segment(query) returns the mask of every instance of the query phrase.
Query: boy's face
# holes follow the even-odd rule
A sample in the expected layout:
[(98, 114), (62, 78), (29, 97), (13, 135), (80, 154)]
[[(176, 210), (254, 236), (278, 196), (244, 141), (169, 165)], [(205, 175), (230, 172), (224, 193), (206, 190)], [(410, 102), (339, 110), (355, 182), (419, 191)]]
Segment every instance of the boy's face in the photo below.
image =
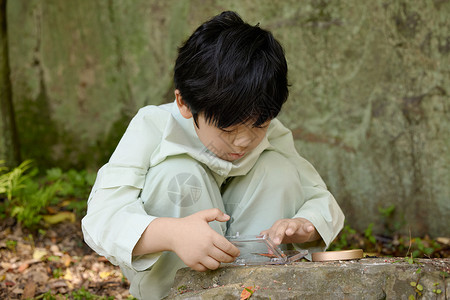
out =
[(198, 127), (194, 124), (195, 129), (200, 140), (206, 147), (218, 157), (224, 160), (233, 161), (241, 158), (255, 148), (263, 139), (267, 131), (270, 121), (268, 121), (259, 127), (253, 127), (251, 122), (232, 126), (224, 129), (218, 128), (207, 122), (202, 114), (199, 114), (197, 122), (198, 123)]
[[(212, 124), (207, 122), (203, 114), (199, 114), (197, 120), (198, 126), (194, 123), (195, 130), (200, 140), (203, 144), (210, 151), (220, 158), (229, 161), (233, 161), (241, 158), (258, 146), (265, 136), (270, 123), (270, 120), (258, 127), (253, 127), (251, 122), (241, 124), (222, 129), (217, 127)], [(182, 99), (178, 90), (175, 91), (176, 101), (179, 109), (182, 116), (188, 119), (194, 117)]]

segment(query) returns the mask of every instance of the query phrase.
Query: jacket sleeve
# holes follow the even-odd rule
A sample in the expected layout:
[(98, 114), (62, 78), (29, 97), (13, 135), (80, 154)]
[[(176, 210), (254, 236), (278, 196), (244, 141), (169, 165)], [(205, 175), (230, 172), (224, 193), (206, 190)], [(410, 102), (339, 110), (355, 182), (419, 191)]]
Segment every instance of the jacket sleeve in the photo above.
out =
[(293, 137), (291, 131), (282, 125), (280, 121), (274, 118), (268, 133), (268, 139), (272, 149), (279, 152), (290, 160), (295, 166), (298, 171), (304, 193), (304, 203), (293, 218), (301, 217), (311, 221), (324, 241), (303, 244), (302, 248), (309, 248), (311, 252), (322, 251), (328, 247), (343, 227), (344, 219), (344, 215), (338, 204), (333, 196), (328, 190), (324, 182), (318, 173), (312, 165), (298, 154), (295, 148)]
[(132, 251), (145, 229), (156, 217), (147, 214), (139, 197), (144, 184), (146, 175), (150, 166), (150, 157), (160, 143), (163, 123), (161, 112), (152, 113), (157, 107), (146, 107), (141, 109), (131, 122), (108, 163), (99, 170), (95, 184), (88, 199), (88, 207), (86, 216), (82, 220), (82, 228), (85, 241), (97, 253), (104, 256), (115, 265), (124, 264), (128, 267), (139, 271), (147, 269), (157, 260), (161, 253), (157, 253), (133, 257)]

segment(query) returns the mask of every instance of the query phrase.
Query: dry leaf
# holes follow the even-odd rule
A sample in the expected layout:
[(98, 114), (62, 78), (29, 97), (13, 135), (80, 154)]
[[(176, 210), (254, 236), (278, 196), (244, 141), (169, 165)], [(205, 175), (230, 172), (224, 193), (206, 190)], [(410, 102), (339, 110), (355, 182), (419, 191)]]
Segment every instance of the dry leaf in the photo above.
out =
[(446, 245), (450, 245), (450, 238), (446, 237), (437, 237), (436, 240), (438, 242)]
[(12, 268), (12, 264), (7, 262), (0, 262), (0, 267), (7, 271), (11, 270)]
[(46, 249), (42, 248), (35, 248), (34, 252), (33, 253), (33, 259), (36, 260), (40, 261), (42, 258), (48, 254)]
[(65, 280), (57, 280), (55, 281), (49, 282), (49, 284), (48, 284), (51, 290), (52, 289), (57, 289), (65, 287), (67, 287), (67, 284)]
[(7, 280), (6, 280), (4, 284), (9, 287), (11, 287), (15, 285), (15, 282)]
[(76, 218), (75, 214), (71, 212), (59, 212), (59, 213), (52, 215), (44, 215), (43, 218), (45, 222), (51, 225), (52, 225), (66, 221), (75, 222)]
[(30, 264), (27, 262), (22, 263), (20, 266), (19, 266), (17, 270), (19, 270), (17, 271), (21, 273), (23, 272), (28, 268)]
[(46, 210), (49, 212), (47, 213), (53, 214), (57, 213), (59, 210), (57, 208), (49, 206), (50, 207), (46, 207)]
[(100, 262), (109, 262), (109, 261), (106, 257), (102, 256), (101, 256), (96, 259)]
[(68, 288), (71, 290), (75, 289), (74, 288), (74, 285), (71, 281), (67, 281)]
[(72, 200), (66, 200), (60, 203), (61, 208), (62, 207), (64, 207), (69, 205), (74, 201)]
[(34, 298), (36, 291), (36, 285), (35, 283), (31, 281), (32, 282), (27, 282), (23, 291), (22, 297), (20, 298), (25, 299), (30, 299)]
[(23, 289), (19, 288), (21, 287), (17, 287), (13, 289), (12, 292), (12, 293), (17, 295), (19, 294), (23, 294)]
[(64, 277), (65, 280), (71, 281), (73, 278), (72, 271), (71, 273), (70, 269), (67, 269), (65, 274)]
[(72, 261), (72, 259), (69, 255), (65, 254), (64, 254), (62, 258), (62, 261), (65, 267), (69, 267)]
[(58, 246), (54, 244), (50, 246), (50, 251), (55, 255), (59, 254), (60, 252), (60, 250)]
[(250, 298), (254, 291), (253, 288), (255, 287), (252, 287), (248, 286), (250, 287), (245, 287), (240, 296), (240, 300), (246, 300)]
[(100, 272), (99, 275), (101, 279), (105, 279), (111, 275), (111, 272), (107, 272), (103, 271), (105, 272)]

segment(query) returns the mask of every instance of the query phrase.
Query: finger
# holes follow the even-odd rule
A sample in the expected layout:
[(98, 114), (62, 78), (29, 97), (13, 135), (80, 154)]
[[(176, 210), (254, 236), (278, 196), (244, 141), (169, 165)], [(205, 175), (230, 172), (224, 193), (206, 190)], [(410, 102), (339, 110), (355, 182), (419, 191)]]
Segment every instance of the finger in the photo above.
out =
[(303, 229), (306, 233), (310, 233), (314, 231), (314, 227), (312, 223), (308, 222), (307, 222), (303, 224)]
[(208, 268), (207, 268), (203, 265), (200, 263), (197, 264), (190, 267), (190, 268), (196, 271), (203, 272), (208, 270)]
[(220, 262), (219, 262), (213, 258), (209, 256), (207, 256), (203, 258), (200, 263), (209, 270), (213, 270), (217, 269), (220, 265)]
[(283, 222), (281, 223), (280, 223), (278, 227), (277, 227), (274, 235), (273, 242), (278, 245), (281, 244), (282, 241), (285, 235), (286, 230), (288, 226), (288, 222)]
[(300, 226), (297, 222), (291, 221), (293, 222), (289, 222), (289, 224), (287, 228), (285, 233), (286, 233), (287, 236), (291, 236), (295, 234), (300, 227)]
[(211, 209), (203, 210), (197, 213), (203, 219), (208, 222), (211, 222), (216, 220), (222, 222), (228, 221), (230, 218), (230, 216), (224, 213), (220, 210), (217, 208), (213, 208)]
[(260, 234), (261, 236), (268, 235), (269, 234), (269, 230), (263, 230), (265, 231), (261, 231)]
[(240, 252), (238, 248), (225, 238), (222, 236), (218, 236), (214, 241), (214, 246), (230, 256), (234, 257), (238, 257), (240, 254)]
[(216, 260), (216, 261), (226, 263), (230, 263), (234, 261), (235, 259), (236, 258), (232, 256), (215, 247), (210, 251), (209, 256)]

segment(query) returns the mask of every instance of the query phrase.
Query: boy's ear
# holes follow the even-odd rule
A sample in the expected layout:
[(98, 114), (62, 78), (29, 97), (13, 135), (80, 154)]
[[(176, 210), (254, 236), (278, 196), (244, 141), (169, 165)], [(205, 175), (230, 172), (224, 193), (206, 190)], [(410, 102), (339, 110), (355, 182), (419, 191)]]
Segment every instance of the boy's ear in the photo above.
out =
[(175, 91), (176, 102), (180, 112), (183, 117), (187, 119), (192, 118), (193, 116), (191, 112), (191, 111), (187, 105), (183, 100), (180, 92), (177, 88)]

